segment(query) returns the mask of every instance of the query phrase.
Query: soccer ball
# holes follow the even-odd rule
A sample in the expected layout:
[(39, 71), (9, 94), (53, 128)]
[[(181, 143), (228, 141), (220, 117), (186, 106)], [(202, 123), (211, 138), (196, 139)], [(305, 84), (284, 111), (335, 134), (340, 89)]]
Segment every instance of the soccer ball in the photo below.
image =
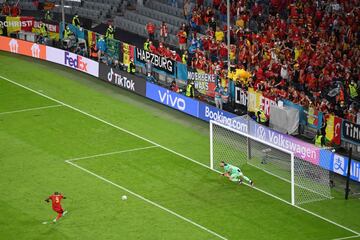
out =
[(127, 200), (127, 196), (125, 195), (124, 195), (120, 198), (123, 200)]

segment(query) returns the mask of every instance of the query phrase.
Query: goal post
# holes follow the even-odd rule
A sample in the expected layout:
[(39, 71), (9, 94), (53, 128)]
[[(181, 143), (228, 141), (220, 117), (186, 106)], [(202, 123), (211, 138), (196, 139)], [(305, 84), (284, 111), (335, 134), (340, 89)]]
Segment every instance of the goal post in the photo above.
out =
[(304, 203), (327, 199), (331, 199), (331, 194), (329, 182), (329, 171), (295, 156), (293, 152), (280, 147), (215, 121), (210, 121), (210, 168), (217, 171), (222, 171), (219, 165), (223, 161), (241, 168), (245, 174), (253, 179), (257, 187), (282, 199), (294, 205), (298, 205)]

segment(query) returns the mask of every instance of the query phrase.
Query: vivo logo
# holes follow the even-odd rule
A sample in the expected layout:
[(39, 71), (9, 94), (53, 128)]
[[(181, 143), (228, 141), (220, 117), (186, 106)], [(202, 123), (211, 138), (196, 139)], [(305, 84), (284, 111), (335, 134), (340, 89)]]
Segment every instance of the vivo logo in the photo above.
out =
[(160, 99), (161, 102), (167, 105), (182, 111), (184, 111), (186, 107), (186, 104), (184, 99), (176, 97), (176, 96), (171, 95), (169, 90), (163, 93), (159, 90), (158, 91), (158, 92)]
[(79, 69), (79, 70), (87, 72), (88, 71), (87, 66), (88, 65), (87, 63), (83, 61), (83, 57), (81, 56), (77, 56), (77, 58), (73, 58), (71, 57), (69, 52), (65, 52), (65, 62), (64, 64), (73, 68)]
[(133, 80), (130, 80), (125, 77), (122, 76), (113, 71), (112, 67), (110, 70), (110, 71), (107, 76), (109, 82), (115, 83), (114, 84), (124, 88), (128, 89), (132, 91), (135, 91), (135, 84)]

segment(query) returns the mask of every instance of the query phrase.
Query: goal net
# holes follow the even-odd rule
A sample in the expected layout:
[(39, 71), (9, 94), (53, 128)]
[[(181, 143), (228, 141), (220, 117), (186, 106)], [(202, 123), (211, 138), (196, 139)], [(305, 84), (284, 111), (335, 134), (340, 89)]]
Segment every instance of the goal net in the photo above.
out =
[(292, 152), (286, 150), (257, 138), (241, 132), (217, 122), (211, 120), (210, 125), (210, 168), (217, 171), (224, 171), (220, 166), (221, 161), (228, 163), (241, 168), (243, 172), (255, 182), (256, 187), (280, 198), (294, 205), (327, 199), (331, 199), (329, 171), (295, 156)]

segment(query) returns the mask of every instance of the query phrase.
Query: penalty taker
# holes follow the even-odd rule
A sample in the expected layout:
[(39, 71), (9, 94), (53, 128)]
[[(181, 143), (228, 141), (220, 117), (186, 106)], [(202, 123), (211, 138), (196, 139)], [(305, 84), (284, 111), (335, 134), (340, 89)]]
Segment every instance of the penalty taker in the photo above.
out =
[(254, 184), (252, 180), (243, 174), (240, 168), (224, 162), (225, 161), (221, 161), (220, 164), (220, 168), (221, 166), (224, 170), (224, 172), (222, 175), (229, 178), (229, 180), (233, 182), (237, 182), (240, 184), (242, 184), (243, 180), (247, 181), (249, 184), (253, 186)]

